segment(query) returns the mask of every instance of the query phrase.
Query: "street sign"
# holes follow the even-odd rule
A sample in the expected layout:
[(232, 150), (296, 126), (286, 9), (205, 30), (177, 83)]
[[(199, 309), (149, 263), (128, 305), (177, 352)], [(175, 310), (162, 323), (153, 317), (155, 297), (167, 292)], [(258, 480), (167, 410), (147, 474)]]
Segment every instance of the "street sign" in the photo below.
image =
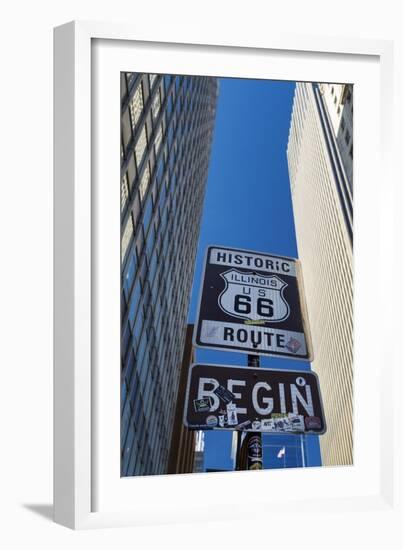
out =
[[(200, 430), (215, 429), (223, 429), (270, 433), (305, 434), (324, 434), (326, 427), (318, 381), (316, 374), (310, 371), (298, 371), (217, 365), (193, 364), (189, 371), (184, 414), (184, 423), (188, 428)], [(201, 410), (194, 407), (194, 403), (203, 400), (209, 405)], [(225, 388), (234, 398), (228, 403), (226, 393), (215, 389)]]
[(295, 259), (243, 250), (214, 246), (210, 246), (207, 251), (194, 340), (194, 344), (199, 347), (233, 351), (251, 354), (262, 354), (306, 360), (312, 360), (312, 356), (308, 323), (304, 298), (300, 262)]

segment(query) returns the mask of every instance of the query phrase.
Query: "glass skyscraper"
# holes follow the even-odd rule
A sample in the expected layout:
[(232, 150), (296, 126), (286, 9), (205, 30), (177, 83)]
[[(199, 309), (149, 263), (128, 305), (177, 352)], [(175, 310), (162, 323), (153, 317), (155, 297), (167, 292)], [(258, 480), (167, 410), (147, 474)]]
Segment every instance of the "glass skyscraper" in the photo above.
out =
[(121, 73), (121, 324), (121, 476), (157, 474), (166, 474), (182, 356), (185, 342), (187, 317), (215, 117), (218, 86), (216, 78), (126, 73)]

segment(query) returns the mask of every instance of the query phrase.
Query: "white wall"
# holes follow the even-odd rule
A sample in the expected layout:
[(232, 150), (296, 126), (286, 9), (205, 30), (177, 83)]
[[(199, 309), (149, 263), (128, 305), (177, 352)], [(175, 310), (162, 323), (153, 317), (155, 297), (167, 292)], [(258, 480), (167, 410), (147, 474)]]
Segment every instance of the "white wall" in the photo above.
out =
[[(346, 548), (358, 547), (363, 529), (373, 529), (373, 546), (397, 547), (388, 543), (391, 531), (374, 522), (372, 526), (364, 524), (361, 515), (313, 518), (309, 525), (304, 525), (307, 534), (301, 538), (298, 529), (291, 529), (286, 517), (268, 523), (267, 527), (242, 525), (176, 526), (74, 533), (52, 523), (28, 508), (33, 505), (49, 507), (52, 497), (52, 157), (52, 27), (72, 19), (88, 19), (141, 22), (144, 18), (161, 30), (171, 21), (188, 27), (189, 38), (201, 36), (204, 28), (214, 29), (219, 37), (223, 26), (239, 27), (239, 32), (252, 36), (256, 29), (269, 33), (271, 29), (303, 33), (359, 35), (378, 38), (395, 36), (400, 44), (396, 65), (402, 67), (401, 19), (397, 10), (399, 3), (388, 0), (373, 5), (370, 11), (367, 2), (340, 0), (336, 6), (329, 3), (326, 9), (316, 9), (324, 4), (309, 0), (289, 0), (284, 3), (252, 0), (248, 2), (188, 1), (95, 0), (15, 1), (2, 4), (1, 54), (0, 123), (2, 142), (0, 217), (2, 256), (0, 295), (1, 327), (1, 371), (3, 378), (0, 388), (1, 426), (1, 481), (0, 486), (2, 521), (0, 544), (5, 549), (117, 548), (121, 545), (136, 549), (163, 548), (255, 548), (256, 538), (262, 548), (320, 548), (319, 542), (311, 538), (317, 521), (327, 524), (334, 535), (327, 540), (326, 549), (339, 548), (341, 540)], [(344, 526), (343, 530), (334, 529), (335, 524)]]

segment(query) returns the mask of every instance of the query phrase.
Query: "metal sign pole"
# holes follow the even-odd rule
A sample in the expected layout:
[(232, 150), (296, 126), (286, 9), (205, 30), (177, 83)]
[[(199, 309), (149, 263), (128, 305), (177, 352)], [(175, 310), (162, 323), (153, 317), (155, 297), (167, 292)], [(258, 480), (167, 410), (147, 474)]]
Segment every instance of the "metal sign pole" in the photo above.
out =
[(240, 458), (241, 448), (241, 439), (242, 433), (241, 431), (237, 431), (236, 433), (237, 437), (237, 444), (235, 462), (235, 467), (236, 471), (241, 470)]
[[(260, 432), (250, 432), (247, 443), (247, 470), (259, 470), (263, 469), (262, 435)], [(248, 354), (247, 363), (248, 367), (259, 368), (260, 366), (260, 356), (253, 354)]]

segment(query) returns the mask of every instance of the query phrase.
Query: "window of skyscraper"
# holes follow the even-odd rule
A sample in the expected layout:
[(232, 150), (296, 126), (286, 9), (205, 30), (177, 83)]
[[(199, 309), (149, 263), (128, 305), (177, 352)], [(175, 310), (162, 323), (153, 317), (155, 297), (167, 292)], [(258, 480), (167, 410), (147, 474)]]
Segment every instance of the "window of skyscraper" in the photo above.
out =
[(136, 89), (130, 102), (130, 109), (131, 119), (133, 131), (134, 131), (136, 127), (142, 113), (143, 107), (143, 97), (142, 86), (141, 81)]
[(123, 233), (122, 238), (122, 245), (121, 249), (122, 263), (124, 259), (133, 234), (133, 223), (131, 214), (127, 220)]
[(143, 201), (144, 198), (147, 192), (148, 187), (150, 180), (150, 173), (149, 164), (147, 163), (144, 170), (143, 175), (141, 179), (139, 189), (141, 201)]

